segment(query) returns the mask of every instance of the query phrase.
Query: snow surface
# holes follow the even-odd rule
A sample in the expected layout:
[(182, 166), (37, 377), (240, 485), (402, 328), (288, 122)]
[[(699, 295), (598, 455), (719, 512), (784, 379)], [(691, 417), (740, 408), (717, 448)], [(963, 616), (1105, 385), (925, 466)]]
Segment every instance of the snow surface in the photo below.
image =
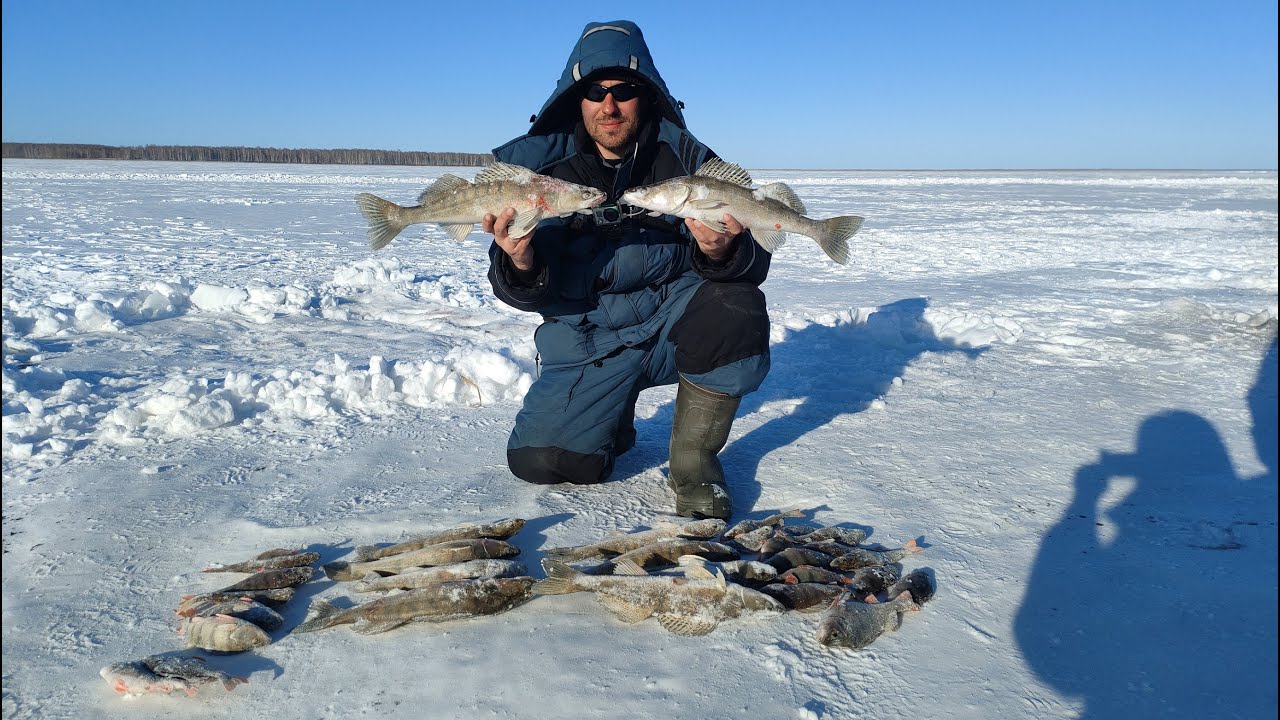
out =
[(832, 265), (809, 238), (790, 236), (767, 281), (775, 368), (762, 388), (744, 401), (723, 459), (733, 488), (735, 519), (805, 507), (808, 521), (862, 527), (886, 546), (921, 537), (927, 549), (902, 563), (934, 574), (939, 592), (922, 611), (860, 653), (817, 645), (815, 614), (727, 622), (707, 637), (673, 637), (651, 620), (625, 627), (584, 594), (539, 598), (500, 616), (360, 636), (345, 628), (289, 636), (315, 598), (367, 600), (322, 577), (301, 587), (270, 647), (209, 662), (252, 680), (236, 690), (121, 701), (97, 675), (105, 664), (181, 650), (172, 612), (181, 595), (230, 583), (199, 568), (287, 545), (319, 551), (323, 562), (352, 558), (353, 547), (505, 516), (530, 520), (514, 541), (537, 576), (540, 548), (584, 543), (664, 519), (673, 507), (664, 473), (673, 388), (646, 390), (637, 409), (638, 446), (620, 460), (612, 482), (592, 487), (536, 487), (513, 479), (503, 463), (507, 431), (537, 368), (531, 337), (538, 319), (497, 303), (486, 282), (488, 236), (453, 242), (436, 226), (415, 226), (380, 253), (369, 251), (353, 195), (366, 190), (408, 205), (444, 168), (4, 160), (3, 167), (3, 710), (4, 718), (173, 717), (506, 717), (995, 718), (1274, 717), (1277, 708), (1276, 493), (1277, 176), (1275, 172), (951, 172), (755, 171), (756, 182), (788, 181), (816, 216), (864, 214), (850, 267)]

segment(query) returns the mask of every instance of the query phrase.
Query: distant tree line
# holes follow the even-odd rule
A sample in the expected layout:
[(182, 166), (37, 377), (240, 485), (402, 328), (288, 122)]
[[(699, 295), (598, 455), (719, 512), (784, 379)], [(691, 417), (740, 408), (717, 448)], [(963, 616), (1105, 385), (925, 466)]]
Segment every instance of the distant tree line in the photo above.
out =
[(286, 163), (307, 164), (345, 164), (479, 167), (494, 161), (490, 153), (432, 152), (359, 149), (296, 149), (245, 147), (174, 146), (149, 145), (143, 146), (113, 146), (85, 144), (39, 143), (19, 143), (3, 142), (3, 158), (46, 159), (107, 159), (130, 160)]

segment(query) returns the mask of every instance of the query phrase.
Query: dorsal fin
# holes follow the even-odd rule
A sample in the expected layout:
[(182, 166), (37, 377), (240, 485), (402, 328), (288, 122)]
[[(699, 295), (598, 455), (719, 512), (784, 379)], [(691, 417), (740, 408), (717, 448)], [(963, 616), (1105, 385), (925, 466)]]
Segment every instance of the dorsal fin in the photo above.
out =
[(487, 166), (475, 177), (474, 182), (478, 184), (505, 181), (527, 182), (535, 175), (533, 171), (521, 166), (499, 162), (494, 162)]
[[(755, 191), (759, 196), (773, 199), (782, 203), (798, 214), (804, 215), (807, 211), (803, 203), (790, 187), (783, 182), (765, 184)], [(788, 517), (797, 517), (802, 515), (791, 515)]]
[(421, 193), (418, 199), (419, 205), (427, 205), (431, 198), (441, 193), (451, 192), (462, 188), (469, 187), (471, 183), (463, 178), (450, 174), (445, 174), (440, 177), (430, 186)]
[(711, 158), (702, 164), (695, 173), (695, 175), (719, 180), (746, 187), (750, 187), (753, 181), (746, 170), (735, 164), (726, 162), (718, 158)]

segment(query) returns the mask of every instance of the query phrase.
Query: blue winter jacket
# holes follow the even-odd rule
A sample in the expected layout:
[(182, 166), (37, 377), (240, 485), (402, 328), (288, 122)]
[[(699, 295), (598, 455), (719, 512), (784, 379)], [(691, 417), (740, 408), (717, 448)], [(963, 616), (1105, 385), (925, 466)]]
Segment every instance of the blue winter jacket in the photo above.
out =
[[(620, 228), (603, 229), (578, 216), (540, 222), (533, 239), (535, 268), (521, 273), (496, 243), (490, 247), (490, 280), (497, 298), (518, 309), (538, 312), (546, 319), (534, 336), (543, 366), (577, 365), (605, 357), (622, 346), (639, 346), (654, 337), (672, 312), (681, 312), (693, 288), (704, 281), (762, 283), (767, 274), (770, 256), (744, 231), (728, 257), (714, 263), (700, 251), (680, 218), (636, 219)], [(560, 80), (527, 133), (494, 150), (495, 158), (555, 177), (600, 187), (614, 203), (626, 189), (692, 173), (714, 153), (687, 131), (680, 108), (657, 71), (639, 28), (629, 21), (588, 24), (570, 56)], [(581, 126), (581, 86), (606, 71), (649, 86), (652, 104), (636, 150), (612, 179), (602, 173), (594, 144)]]

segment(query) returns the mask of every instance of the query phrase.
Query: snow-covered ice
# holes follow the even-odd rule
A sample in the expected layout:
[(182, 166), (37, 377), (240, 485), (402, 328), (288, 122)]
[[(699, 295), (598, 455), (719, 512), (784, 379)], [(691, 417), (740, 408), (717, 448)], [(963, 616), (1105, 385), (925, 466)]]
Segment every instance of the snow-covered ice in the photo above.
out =
[[(360, 636), (341, 629), (294, 637), (281, 630), (268, 648), (209, 661), (252, 680), (235, 691), (121, 701), (97, 675), (102, 665), (180, 649), (172, 614), (180, 595), (226, 584), (198, 570), (289, 544), (348, 560), (353, 548), (473, 521), (524, 516), (530, 524), (513, 539), (535, 571), (542, 547), (583, 543), (664, 518), (673, 504), (663, 475), (674, 388), (646, 390), (637, 406), (638, 443), (604, 486), (539, 488), (511, 478), (504, 465), (505, 434), (538, 368), (531, 338), (539, 318), (502, 306), (487, 288), (487, 235), (452, 242), (439, 227), (415, 225), (381, 253), (370, 252), (353, 195), (366, 190), (408, 205), (444, 168), (4, 160), (3, 167), (3, 711), (5, 717), (619, 717), (974, 718), (1262, 717), (1276, 714), (1277, 173), (1273, 172), (951, 172), (753, 171), (756, 182), (789, 182), (815, 217), (854, 213), (867, 217), (848, 268), (831, 264), (811, 240), (796, 235), (778, 252), (767, 284), (775, 367), (762, 389), (744, 401), (723, 459), (733, 487), (735, 518), (810, 507), (809, 520), (862, 526), (887, 545), (922, 536), (928, 550), (903, 561), (935, 575), (937, 597), (863, 652), (831, 650), (815, 642), (816, 615), (726, 623), (705, 638), (672, 637), (651, 621), (625, 627), (584, 596), (543, 597), (499, 616)], [(289, 628), (301, 621), (309, 600), (350, 596), (344, 585), (316, 579), (285, 610)]]

